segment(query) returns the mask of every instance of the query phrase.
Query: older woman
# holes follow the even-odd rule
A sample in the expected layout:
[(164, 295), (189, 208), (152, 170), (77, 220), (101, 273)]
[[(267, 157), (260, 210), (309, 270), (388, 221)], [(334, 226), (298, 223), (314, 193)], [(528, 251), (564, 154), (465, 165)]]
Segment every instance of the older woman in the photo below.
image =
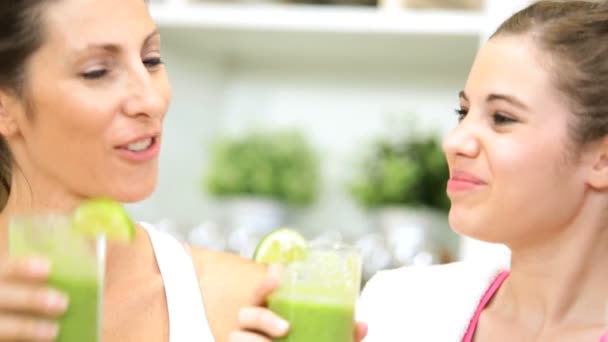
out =
[[(53, 319), (69, 307), (69, 298), (45, 285), (50, 269), (46, 260), (11, 260), (6, 257), (7, 223), (11, 216), (24, 210), (69, 212), (84, 199), (101, 196), (124, 202), (140, 201), (151, 194), (157, 182), (157, 167), (164, 118), (170, 102), (170, 88), (161, 57), (160, 37), (143, 0), (0, 0), (0, 217), (0, 341), (49, 341), (55, 339), (59, 328)], [(104, 297), (103, 341), (226, 341), (230, 330), (235, 329), (237, 309), (246, 304), (253, 292), (248, 286), (261, 281), (265, 269), (237, 257), (198, 249), (190, 249), (143, 223), (137, 230), (135, 241), (129, 246), (108, 246)]]

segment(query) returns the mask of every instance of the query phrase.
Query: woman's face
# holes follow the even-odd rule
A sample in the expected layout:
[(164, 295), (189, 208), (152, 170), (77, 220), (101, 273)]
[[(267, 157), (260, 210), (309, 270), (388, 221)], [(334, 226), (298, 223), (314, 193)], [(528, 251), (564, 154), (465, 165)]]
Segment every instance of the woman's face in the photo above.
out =
[(459, 123), (445, 139), (444, 146), (451, 174), (447, 190), (452, 203), (449, 218), (451, 226), (460, 233), (484, 241), (504, 243), (511, 246), (527, 244), (549, 239), (560, 229), (564, 229), (578, 213), (586, 191), (586, 164), (576, 154), (568, 132), (572, 116), (563, 96), (553, 86), (548, 69), (543, 63), (543, 55), (526, 36), (507, 36), (494, 37), (480, 51), (474, 63), (464, 90), (460, 96), (460, 108), (462, 112)]
[(157, 166), (163, 120), (170, 101), (170, 88), (164, 66), (160, 62), (160, 38), (143, 0), (59, 0), (45, 6), (42, 13), (44, 43), (28, 62), (26, 74), (26, 97), (5, 104), (5, 111), (15, 122), (16, 129), (6, 134), (18, 166), (23, 170), (33, 191), (62, 192), (78, 198), (96, 196), (107, 196), (126, 202), (141, 200), (153, 191), (157, 178)]

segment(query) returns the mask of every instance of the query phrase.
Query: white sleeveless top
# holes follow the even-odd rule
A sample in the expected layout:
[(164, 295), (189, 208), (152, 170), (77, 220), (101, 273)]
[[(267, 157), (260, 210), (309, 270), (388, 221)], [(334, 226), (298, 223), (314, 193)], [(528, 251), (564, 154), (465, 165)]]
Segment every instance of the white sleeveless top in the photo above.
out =
[(368, 334), (363, 342), (409, 341), (440, 342), (461, 342), (480, 301), (494, 279), (505, 269), (503, 265), (480, 262), (460, 262), (450, 264), (426, 266), (410, 266), (378, 272), (368, 281), (363, 290), (356, 309), (357, 320), (368, 324)]
[(147, 232), (150, 238), (156, 259), (163, 281), (167, 303), (169, 323), (169, 342), (215, 342), (206, 317), (197, 276), (191, 257), (183, 245), (173, 237), (166, 233), (158, 230), (148, 223), (139, 223)]

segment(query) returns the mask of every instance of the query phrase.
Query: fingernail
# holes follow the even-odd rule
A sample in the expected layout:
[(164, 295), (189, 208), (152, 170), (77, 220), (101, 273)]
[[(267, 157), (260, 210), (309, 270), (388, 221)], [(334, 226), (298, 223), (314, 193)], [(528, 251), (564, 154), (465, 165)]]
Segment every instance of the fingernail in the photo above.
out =
[(286, 333), (289, 328), (289, 323), (281, 319), (277, 319), (274, 324), (276, 329), (279, 330), (280, 333)]
[(58, 292), (54, 291), (51, 291), (47, 294), (46, 299), (46, 305), (49, 310), (54, 311), (63, 311), (67, 308), (68, 304), (68, 298), (64, 295)]
[(47, 260), (41, 259), (34, 259), (29, 262), (28, 268), (30, 273), (35, 276), (44, 276), (48, 274), (50, 270), (50, 264)]
[(47, 340), (54, 339), (58, 336), (59, 328), (57, 324), (51, 323), (41, 323), (37, 325), (36, 334), (38, 338)]

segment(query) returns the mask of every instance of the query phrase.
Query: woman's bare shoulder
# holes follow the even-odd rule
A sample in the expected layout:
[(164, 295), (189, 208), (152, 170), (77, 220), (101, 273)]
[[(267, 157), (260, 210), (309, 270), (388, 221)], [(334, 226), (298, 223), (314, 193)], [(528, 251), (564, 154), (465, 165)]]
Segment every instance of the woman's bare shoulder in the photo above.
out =
[(207, 317), (216, 340), (221, 341), (226, 341), (230, 332), (237, 328), (237, 313), (240, 308), (251, 305), (256, 289), (261, 283), (266, 274), (266, 267), (236, 255), (197, 248), (192, 248), (192, 257), (197, 273)]
[[(223, 281), (228, 281), (232, 284), (235, 280), (256, 280), (261, 281), (267, 271), (264, 265), (258, 264), (250, 260), (231, 253), (220, 252), (199, 248), (192, 248), (192, 258), (200, 280), (210, 280), (214, 282)], [(235, 286), (251, 286), (251, 282), (244, 284), (238, 282), (233, 284)]]

